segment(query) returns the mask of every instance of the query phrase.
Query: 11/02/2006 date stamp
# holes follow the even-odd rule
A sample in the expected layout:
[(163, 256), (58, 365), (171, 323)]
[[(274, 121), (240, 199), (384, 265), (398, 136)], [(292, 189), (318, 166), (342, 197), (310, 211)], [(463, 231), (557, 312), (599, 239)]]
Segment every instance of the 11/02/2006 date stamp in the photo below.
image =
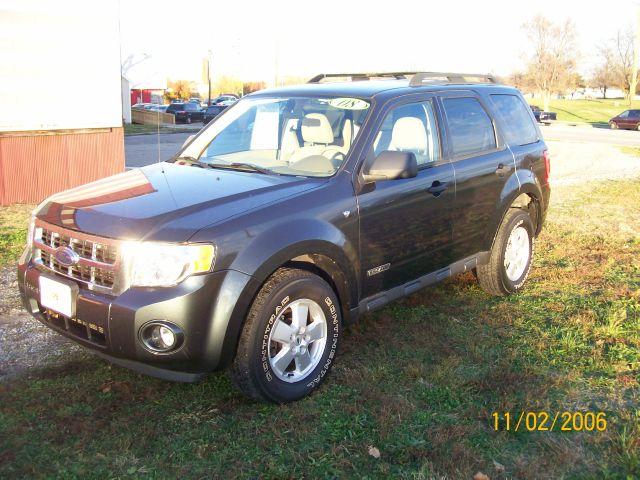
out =
[(560, 411), (556, 412), (536, 411), (522, 411), (520, 412), (493, 412), (491, 416), (492, 428), (496, 431), (526, 431), (530, 432), (537, 431), (559, 431), (563, 432), (580, 431), (605, 431), (607, 427), (607, 421), (605, 412), (576, 412)]

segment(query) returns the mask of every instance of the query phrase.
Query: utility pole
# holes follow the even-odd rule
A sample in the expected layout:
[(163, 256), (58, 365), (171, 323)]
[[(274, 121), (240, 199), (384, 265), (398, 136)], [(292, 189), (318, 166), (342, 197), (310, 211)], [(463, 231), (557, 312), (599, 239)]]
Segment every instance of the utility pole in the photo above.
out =
[(629, 100), (630, 106), (635, 97), (638, 80), (637, 74), (639, 66), (638, 64), (639, 60), (640, 40), (640, 7), (636, 2), (636, 22), (634, 39), (633, 58), (632, 75), (630, 85)]
[(212, 54), (212, 50), (208, 50), (207, 65), (207, 70), (208, 92), (208, 98), (207, 105), (210, 106), (211, 104), (211, 66)]

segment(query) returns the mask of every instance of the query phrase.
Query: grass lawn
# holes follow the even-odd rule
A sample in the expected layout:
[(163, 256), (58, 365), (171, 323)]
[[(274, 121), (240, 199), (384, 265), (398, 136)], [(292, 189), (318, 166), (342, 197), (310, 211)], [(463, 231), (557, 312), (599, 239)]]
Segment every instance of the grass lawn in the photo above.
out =
[[(588, 123), (596, 125), (606, 125), (610, 119), (625, 110), (632, 108), (640, 108), (640, 100), (633, 101), (631, 106), (623, 99), (598, 99), (596, 100), (551, 100), (550, 105), (550, 110), (557, 113), (557, 120), (562, 121), (584, 123)], [(530, 104), (543, 107), (541, 98), (534, 98), (532, 99), (527, 99)]]
[[(0, 478), (131, 478), (470, 478), (479, 471), (493, 478), (639, 478), (640, 471), (640, 180), (557, 188), (544, 233), (537, 242), (535, 264), (526, 290), (509, 298), (492, 298), (479, 289), (471, 273), (458, 277), (394, 303), (345, 331), (336, 365), (328, 381), (311, 397), (287, 406), (254, 404), (232, 389), (224, 374), (214, 374), (200, 384), (175, 384), (144, 377), (79, 353), (69, 357), (65, 365), (32, 372), (30, 377), (0, 384)], [(515, 416), (521, 411), (605, 412), (608, 425), (604, 432), (493, 431), (492, 412), (510, 412)], [(369, 454), (370, 445), (380, 450), (379, 459)]]
[(25, 244), (27, 234), (29, 217), (30, 213), (35, 207), (34, 205), (20, 205), (16, 204), (9, 207), (0, 207), (0, 266), (17, 260)]
[(625, 146), (621, 146), (617, 148), (624, 154), (633, 156), (640, 157), (640, 147)]

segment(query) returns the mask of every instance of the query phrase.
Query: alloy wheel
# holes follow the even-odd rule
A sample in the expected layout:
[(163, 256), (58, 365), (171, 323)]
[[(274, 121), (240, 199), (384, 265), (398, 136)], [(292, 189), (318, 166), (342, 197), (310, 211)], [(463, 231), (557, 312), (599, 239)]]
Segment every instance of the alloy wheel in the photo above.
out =
[(270, 366), (277, 378), (283, 381), (291, 383), (303, 380), (315, 369), (323, 355), (327, 338), (327, 322), (325, 314), (319, 304), (310, 299), (303, 298), (293, 301), (281, 311), (275, 321), (269, 334), (268, 354)]

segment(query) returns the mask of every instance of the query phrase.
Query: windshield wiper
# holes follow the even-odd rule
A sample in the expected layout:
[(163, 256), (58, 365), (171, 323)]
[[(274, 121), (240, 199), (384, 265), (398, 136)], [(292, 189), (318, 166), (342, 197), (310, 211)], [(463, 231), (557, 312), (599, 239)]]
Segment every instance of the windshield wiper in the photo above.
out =
[(229, 164), (215, 163), (208, 163), (207, 165), (212, 168), (232, 169), (239, 170), (246, 170), (255, 172), (263, 174), (276, 174), (272, 170), (250, 163), (238, 162), (234, 162)]
[(211, 164), (202, 161), (194, 157), (190, 156), (180, 156), (174, 158), (174, 161), (180, 161), (180, 160), (188, 162), (196, 165), (202, 168), (211, 168)]

